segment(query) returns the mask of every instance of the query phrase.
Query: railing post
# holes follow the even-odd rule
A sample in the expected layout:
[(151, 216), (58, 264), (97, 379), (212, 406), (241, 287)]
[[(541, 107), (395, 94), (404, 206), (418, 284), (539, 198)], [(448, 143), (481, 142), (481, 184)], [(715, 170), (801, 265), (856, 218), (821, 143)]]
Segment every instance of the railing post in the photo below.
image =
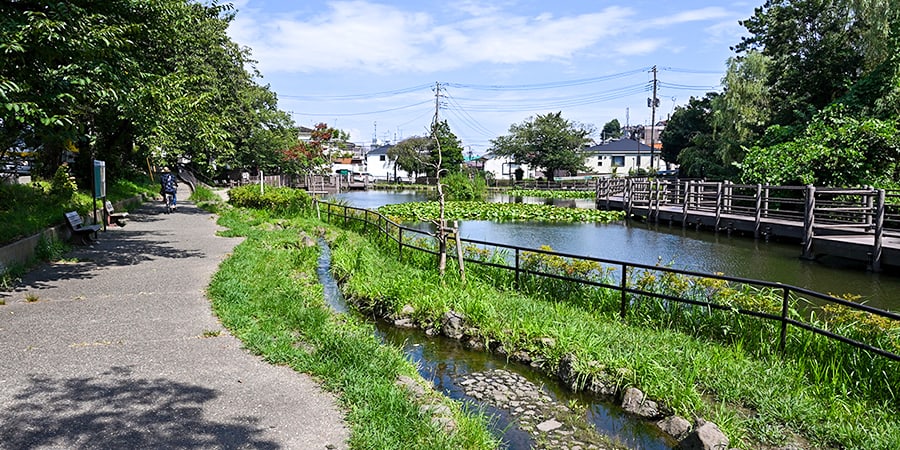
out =
[(789, 290), (787, 287), (783, 287), (783, 301), (782, 305), (780, 334), (779, 347), (780, 351), (783, 357), (784, 355), (786, 344), (786, 340), (787, 326), (788, 324), (787, 319), (789, 307)]
[(873, 186), (865, 186), (870, 192), (866, 194), (863, 199), (863, 205), (866, 209), (865, 224), (867, 229), (873, 226), (874, 222), (874, 216), (876, 215), (876, 211), (873, 208), (874, 198), (873, 194), (878, 195), (877, 191), (875, 191)]
[(692, 187), (693, 181), (687, 181), (686, 183), (683, 200), (682, 209), (682, 225), (684, 229), (687, 225), (687, 218), (689, 203), (691, 200)]
[(763, 197), (762, 217), (768, 217), (769, 207), (769, 200), (770, 190), (768, 186), (764, 188)]
[(626, 316), (627, 294), (627, 265), (622, 263), (622, 271), (620, 289), (621, 295), (620, 312), (620, 316), (623, 320)]
[(715, 217), (715, 230), (716, 234), (719, 230), (720, 222), (723, 204), (723, 183), (719, 181), (716, 185), (716, 194)]
[(520, 249), (516, 247), (515, 252), (515, 279), (514, 281), (515, 289), (518, 290), (520, 289)]
[(874, 241), (871, 256), (870, 270), (874, 272), (880, 272), (881, 270), (882, 247), (884, 227), (885, 209), (885, 201), (886, 193), (884, 189), (879, 189), (877, 196), (874, 237)]
[(402, 239), (403, 235), (403, 229), (398, 227), (398, 260), (402, 260), (402, 255), (403, 243)]
[(807, 185), (804, 214), (804, 232), (803, 236), (801, 257), (805, 259), (813, 259), (813, 243), (815, 220), (814, 216), (815, 204), (815, 194), (816, 188), (812, 185)]
[(623, 199), (625, 203), (626, 219), (630, 218), (631, 214), (632, 204), (632, 198), (633, 182), (631, 178), (626, 179), (625, 188)]
[(348, 206), (345, 205), (343, 209), (343, 224), (346, 228), (347, 225), (348, 217)]
[(755, 204), (755, 216), (754, 235), (755, 239), (759, 239), (760, 235), (761, 222), (762, 212), (762, 185), (758, 183), (756, 187)]

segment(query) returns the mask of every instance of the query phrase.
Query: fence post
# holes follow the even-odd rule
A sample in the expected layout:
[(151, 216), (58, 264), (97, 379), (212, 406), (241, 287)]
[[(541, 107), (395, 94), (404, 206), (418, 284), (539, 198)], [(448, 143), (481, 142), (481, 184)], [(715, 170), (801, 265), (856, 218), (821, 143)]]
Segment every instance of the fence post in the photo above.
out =
[(402, 261), (402, 255), (403, 243), (402, 239), (403, 235), (403, 229), (398, 227), (398, 260)]
[(687, 225), (687, 219), (689, 204), (691, 198), (692, 188), (693, 181), (687, 181), (685, 187), (682, 208), (682, 225), (685, 229)]
[(762, 212), (762, 185), (758, 183), (756, 187), (755, 204), (755, 214), (754, 237), (755, 239), (759, 239), (760, 235), (761, 222)]
[(865, 224), (868, 228), (873, 226), (874, 222), (874, 217), (876, 213), (873, 207), (874, 199), (872, 194), (878, 195), (873, 186), (865, 186), (870, 191), (863, 199), (863, 205), (866, 209), (867, 213), (865, 219)]
[(343, 224), (346, 228), (347, 225), (348, 217), (348, 206), (345, 205), (343, 209)]
[(621, 294), (620, 312), (620, 316), (623, 320), (626, 316), (627, 292), (626, 290), (627, 284), (627, 265), (622, 263), (622, 272), (620, 288)]
[(884, 228), (885, 208), (885, 201), (886, 193), (884, 189), (880, 189), (876, 192), (878, 193), (876, 208), (874, 238), (874, 242), (871, 254), (870, 270), (874, 272), (881, 272), (882, 245)]
[(783, 287), (783, 300), (781, 316), (781, 325), (780, 332), (779, 349), (783, 357), (784, 355), (786, 345), (786, 341), (787, 325), (788, 325), (787, 318), (789, 307), (789, 291), (787, 287)]
[(813, 243), (815, 219), (814, 220), (815, 200), (815, 194), (816, 188), (812, 185), (807, 185), (804, 214), (804, 231), (802, 245), (802, 252), (801, 257), (805, 259), (813, 259)]
[(520, 289), (520, 249), (516, 247), (515, 252), (515, 289), (518, 290)]

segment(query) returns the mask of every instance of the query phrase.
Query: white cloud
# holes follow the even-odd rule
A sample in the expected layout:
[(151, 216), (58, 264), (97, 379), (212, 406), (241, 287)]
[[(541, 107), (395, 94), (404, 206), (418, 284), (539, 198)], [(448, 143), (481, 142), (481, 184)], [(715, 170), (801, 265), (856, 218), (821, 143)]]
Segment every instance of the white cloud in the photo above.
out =
[(427, 72), (460, 68), (477, 63), (508, 64), (572, 59), (577, 52), (586, 50), (624, 31), (618, 24), (635, 13), (631, 9), (611, 7), (598, 12), (562, 17), (543, 14), (536, 17), (509, 14), (471, 2), (461, 5), (469, 14), (465, 19), (441, 24), (429, 13), (404, 11), (396, 7), (359, 0), (331, 2), (327, 11), (315, 17), (269, 19), (252, 10), (238, 16), (228, 32), (240, 44), (250, 46), (263, 73), (357, 70), (372, 72), (404, 71)]
[(707, 7), (707, 8), (685, 11), (673, 15), (660, 17), (649, 22), (652, 27), (667, 26), (677, 24), (693, 22), (715, 20), (731, 15), (724, 9), (720, 7)]

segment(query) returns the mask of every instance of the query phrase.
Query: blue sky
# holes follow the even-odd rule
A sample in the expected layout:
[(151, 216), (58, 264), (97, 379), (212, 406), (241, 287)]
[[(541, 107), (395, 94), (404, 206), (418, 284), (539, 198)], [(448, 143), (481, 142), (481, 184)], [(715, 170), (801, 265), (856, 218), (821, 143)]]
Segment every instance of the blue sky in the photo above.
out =
[(369, 0), (337, 1), (235, 0), (237, 15), (228, 32), (239, 45), (249, 47), (262, 75), (261, 83), (270, 85), (279, 98), (279, 108), (291, 112), (296, 123), (307, 126), (323, 122), (349, 132), (354, 143), (393, 141), (426, 133), (434, 113), (436, 81), (442, 85), (440, 117), (474, 154), (487, 152), (492, 138), (508, 133), (509, 126), (539, 114), (560, 111), (565, 119), (600, 127), (615, 118), (622, 124), (650, 124), (651, 110), (647, 106), (654, 64), (658, 69), (657, 120), (666, 117), (678, 105), (711, 90), (718, 90), (731, 49), (745, 32), (737, 21), (748, 18), (760, 2), (697, 0), (675, 1), (564, 1), (511, 0), (405, 1)]

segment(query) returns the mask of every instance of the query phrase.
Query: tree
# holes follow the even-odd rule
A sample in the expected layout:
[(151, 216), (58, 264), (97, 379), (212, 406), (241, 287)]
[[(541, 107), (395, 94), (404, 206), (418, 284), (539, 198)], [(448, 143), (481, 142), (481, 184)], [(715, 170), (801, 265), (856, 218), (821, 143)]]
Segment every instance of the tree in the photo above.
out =
[(498, 156), (507, 156), (520, 163), (525, 163), (535, 167), (544, 168), (547, 178), (561, 172), (576, 173), (584, 168), (584, 148), (590, 141), (590, 136), (593, 132), (593, 127), (568, 121), (561, 116), (561, 111), (530, 118), (521, 124), (515, 124), (509, 127), (509, 134), (492, 140), (491, 152)]
[(398, 168), (407, 172), (414, 178), (419, 174), (427, 171), (430, 150), (433, 144), (432, 138), (415, 136), (403, 140), (388, 149), (387, 155), (389, 159), (395, 161), (395, 175)]
[[(799, 138), (768, 146), (756, 146), (750, 149), (744, 161), (742, 177), (745, 182), (772, 184), (813, 184), (829, 186), (848, 187), (870, 184), (889, 185), (900, 177), (900, 136), (897, 120), (887, 121), (874, 118), (859, 119), (846, 114), (847, 107), (837, 105), (826, 109), (816, 117)], [(777, 133), (780, 127), (771, 127), (767, 133)]]
[(344, 148), (348, 136), (345, 132), (329, 127), (324, 123), (319, 123), (314, 128), (308, 141), (302, 141), (283, 151), (283, 157), (281, 165), (283, 172), (295, 175), (306, 175), (322, 171), (329, 161), (329, 154), (336, 149)]
[(867, 27), (854, 4), (860, 0), (769, 0), (762, 7), (756, 8), (753, 16), (741, 22), (749, 33), (734, 49), (738, 54), (757, 51), (772, 59), (771, 69), (768, 74), (772, 109), (772, 123), (791, 125), (807, 122), (815, 113), (847, 93), (849, 87), (861, 77), (865, 63), (861, 44)]
[[(456, 135), (452, 133), (446, 120), (433, 123), (431, 131), (432, 141), (429, 151), (431, 156), (430, 161), (433, 167), (437, 167), (438, 160), (440, 160), (440, 169), (444, 172), (439, 176), (460, 172), (465, 161), (461, 142)], [(436, 176), (435, 169), (429, 169), (429, 176)], [(439, 150), (440, 158), (436, 155)]]
[(612, 119), (603, 126), (602, 131), (602, 139), (616, 139), (622, 137), (622, 128), (619, 121), (616, 119)]
[(742, 161), (746, 148), (752, 146), (763, 133), (768, 124), (771, 111), (769, 88), (766, 84), (771, 58), (752, 50), (740, 58), (729, 58), (726, 73), (722, 80), (723, 94), (712, 99), (712, 124), (717, 131), (719, 147), (716, 152), (717, 159), (726, 167)]

